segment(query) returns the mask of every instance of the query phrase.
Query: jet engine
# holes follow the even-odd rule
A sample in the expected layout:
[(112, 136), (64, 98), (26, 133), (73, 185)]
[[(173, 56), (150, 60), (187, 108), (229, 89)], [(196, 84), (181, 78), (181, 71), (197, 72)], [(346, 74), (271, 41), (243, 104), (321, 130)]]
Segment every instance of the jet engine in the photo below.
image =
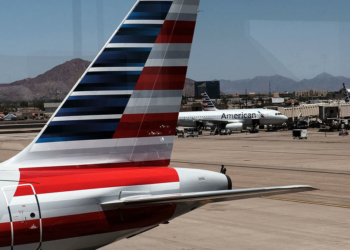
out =
[(241, 131), (243, 128), (243, 123), (230, 123), (228, 124), (227, 124), (225, 128), (227, 129), (225, 130), (236, 131)]

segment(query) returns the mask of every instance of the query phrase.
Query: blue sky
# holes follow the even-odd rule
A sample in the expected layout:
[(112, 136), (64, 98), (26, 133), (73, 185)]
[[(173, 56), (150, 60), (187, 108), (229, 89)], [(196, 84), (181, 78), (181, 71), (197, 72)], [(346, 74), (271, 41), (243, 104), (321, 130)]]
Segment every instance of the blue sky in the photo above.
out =
[[(324, 71), (336, 75), (350, 76), (350, 30), (349, 19), (350, 1), (346, 0), (329, 1), (323, 0), (219, 0), (201, 0), (200, 10), (187, 77), (197, 80), (226, 79), (231, 80), (250, 78), (261, 75), (270, 75), (279, 74), (299, 80), (312, 77)], [(72, 0), (0, 0), (0, 83), (5, 83), (29, 77), (33, 77), (48, 70), (54, 66), (73, 58)], [(96, 5), (103, 2), (103, 42), (107, 40), (135, 2), (134, 0), (81, 0), (83, 47), (83, 58), (92, 60), (101, 47), (97, 34), (97, 16)]]

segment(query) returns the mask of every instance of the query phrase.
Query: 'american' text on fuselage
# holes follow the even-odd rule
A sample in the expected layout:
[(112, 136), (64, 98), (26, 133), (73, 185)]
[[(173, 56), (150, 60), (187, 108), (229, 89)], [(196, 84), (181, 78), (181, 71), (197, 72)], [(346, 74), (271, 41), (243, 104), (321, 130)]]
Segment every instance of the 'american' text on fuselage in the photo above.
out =
[(255, 119), (257, 118), (257, 114), (255, 113), (249, 113), (233, 114), (227, 114), (223, 113), (221, 119), (233, 119), (250, 118)]

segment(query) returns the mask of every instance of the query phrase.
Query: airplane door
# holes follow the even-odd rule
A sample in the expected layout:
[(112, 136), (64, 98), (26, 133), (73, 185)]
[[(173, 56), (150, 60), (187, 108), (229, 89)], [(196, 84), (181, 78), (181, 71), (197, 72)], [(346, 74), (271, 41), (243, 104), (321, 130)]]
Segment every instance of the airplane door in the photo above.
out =
[[(40, 207), (34, 188), (31, 184), (23, 184), (25, 185), (9, 186), (3, 187), (2, 189), (5, 196), (10, 216), (12, 235), (12, 250), (35, 250), (40, 249), (41, 245), (42, 235), (41, 214)], [(15, 192), (18, 196), (14, 197)]]

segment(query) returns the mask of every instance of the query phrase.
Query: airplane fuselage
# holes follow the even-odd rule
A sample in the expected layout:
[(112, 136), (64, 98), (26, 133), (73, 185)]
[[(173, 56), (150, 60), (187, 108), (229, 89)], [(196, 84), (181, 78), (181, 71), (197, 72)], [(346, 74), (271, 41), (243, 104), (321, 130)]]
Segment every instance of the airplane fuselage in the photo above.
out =
[[(107, 210), (103, 209), (100, 204), (111, 200), (140, 195), (153, 195), (214, 190), (231, 190), (229, 178), (223, 174), (197, 170), (162, 167), (116, 167), (108, 164), (102, 168), (83, 169), (74, 167), (66, 169), (62, 168), (40, 169), (21, 169), (17, 171), (0, 171), (1, 176), (0, 185), (1, 189), (0, 198), (0, 250), (20, 249), (33, 250), (39, 249), (58, 250), (95, 249), (121, 239), (132, 236), (171, 220), (204, 204), (196, 202), (191, 202), (181, 205), (174, 203), (146, 205)], [(205, 181), (198, 182), (198, 178)]]
[(198, 126), (198, 122), (209, 123), (213, 124), (226, 123), (230, 123), (234, 122), (241, 123), (245, 126), (250, 126), (254, 124), (265, 125), (280, 125), (284, 123), (287, 119), (287, 117), (282, 115), (279, 111), (264, 109), (233, 109), (229, 110), (208, 111), (186, 112), (179, 112), (178, 126), (194, 127)]

